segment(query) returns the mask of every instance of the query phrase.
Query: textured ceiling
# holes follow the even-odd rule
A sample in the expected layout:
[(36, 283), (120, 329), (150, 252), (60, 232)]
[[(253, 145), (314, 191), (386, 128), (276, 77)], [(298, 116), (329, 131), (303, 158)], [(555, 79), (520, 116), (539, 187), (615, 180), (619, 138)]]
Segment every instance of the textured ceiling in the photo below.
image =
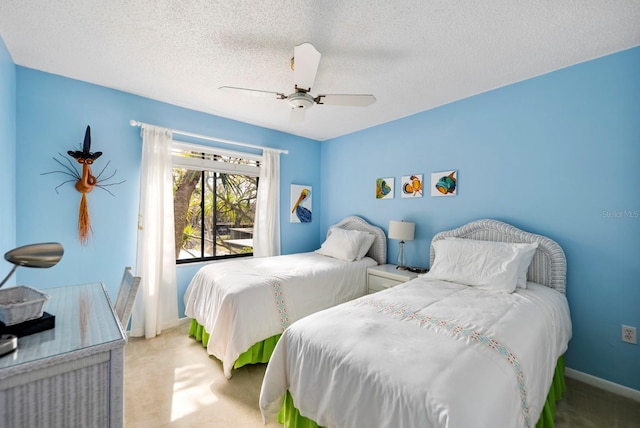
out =
[[(314, 139), (325, 140), (423, 111), (440, 105), (618, 51), (640, 45), (640, 0), (416, 0), (318, 1), (290, 0), (231, 1), (197, 0), (1, 0), (0, 5), (0, 34), (16, 64), (125, 91), (165, 102)], [(288, 93), (293, 92), (293, 74), (289, 66), (294, 46), (310, 41), (322, 54), (312, 94), (337, 93), (374, 94), (378, 102), (368, 107), (312, 106), (303, 123), (291, 123), (287, 101), (220, 92), (218, 86), (234, 86)]]

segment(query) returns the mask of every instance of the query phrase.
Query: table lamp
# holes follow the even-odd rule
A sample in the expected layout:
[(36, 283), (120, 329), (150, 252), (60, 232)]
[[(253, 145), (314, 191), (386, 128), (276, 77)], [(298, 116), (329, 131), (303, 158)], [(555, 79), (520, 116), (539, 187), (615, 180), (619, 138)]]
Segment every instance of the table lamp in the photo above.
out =
[(0, 288), (5, 284), (19, 266), (37, 268), (49, 268), (57, 264), (62, 257), (64, 252), (62, 245), (58, 243), (51, 242), (49, 243), (43, 243), (27, 245), (14, 249), (5, 253), (5, 259), (14, 265), (9, 273), (0, 284)]
[[(42, 316), (42, 308), (49, 297), (32, 289), (34, 293), (28, 294), (29, 287), (20, 286), (3, 290), (0, 299), (3, 309), (1, 322), (4, 327), (20, 325), (22, 320), (28, 321), (34, 318), (33, 314), (38, 313)], [(57, 264), (62, 257), (64, 252), (62, 244), (50, 242), (22, 246), (9, 251), (4, 255), (5, 259), (14, 265), (10, 271), (0, 284), (0, 289), (20, 266), (35, 268), (49, 268)], [(0, 336), (0, 357), (18, 348), (18, 337), (14, 334), (7, 334), (2, 330)]]
[(402, 270), (406, 270), (407, 268), (404, 258), (404, 247), (405, 241), (409, 241), (414, 239), (415, 227), (415, 222), (395, 221), (391, 220), (389, 224), (389, 228), (388, 237), (391, 239), (395, 239), (400, 240), (399, 247), (399, 252), (397, 262), (397, 269)]

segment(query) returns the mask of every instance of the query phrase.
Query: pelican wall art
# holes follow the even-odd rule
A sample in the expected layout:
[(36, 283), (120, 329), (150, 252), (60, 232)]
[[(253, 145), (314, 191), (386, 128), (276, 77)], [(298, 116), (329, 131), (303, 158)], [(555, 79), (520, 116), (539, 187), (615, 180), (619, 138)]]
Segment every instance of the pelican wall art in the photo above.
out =
[(457, 196), (458, 186), (457, 170), (449, 170), (451, 171), (436, 172), (431, 174), (431, 196)]
[(292, 184), (290, 187), (290, 198), (291, 204), (290, 223), (310, 223), (312, 220), (312, 187), (310, 186)]

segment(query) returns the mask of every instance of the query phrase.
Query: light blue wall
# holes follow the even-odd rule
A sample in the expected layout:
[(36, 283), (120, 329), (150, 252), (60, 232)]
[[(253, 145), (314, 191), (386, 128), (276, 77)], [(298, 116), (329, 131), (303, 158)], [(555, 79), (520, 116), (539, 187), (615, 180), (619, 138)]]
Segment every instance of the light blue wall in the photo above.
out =
[[(16, 75), (16, 67), (1, 37), (0, 39), (0, 164), (0, 253), (3, 253), (15, 247), (16, 239), (16, 188), (15, 184), (16, 174), (16, 93), (15, 89)], [(4, 264), (0, 270), (0, 282), (11, 268), (8, 264)], [(15, 285), (15, 275), (7, 284)]]
[[(58, 265), (45, 271), (22, 269), (18, 271), (19, 281), (39, 288), (92, 281), (104, 281), (111, 295), (115, 297), (124, 266), (135, 266), (137, 219), (141, 149), (140, 130), (129, 125), (131, 119), (195, 133), (289, 150), (289, 155), (281, 155), (282, 253), (309, 251), (319, 247), (320, 221), (307, 224), (292, 224), (288, 222), (289, 188), (290, 183), (305, 183), (320, 189), (320, 165), (312, 160), (320, 157), (320, 143), (315, 141), (169, 105), (130, 94), (17, 66), (17, 244), (48, 241), (62, 242), (66, 253)], [(96, 187), (87, 197), (93, 232), (89, 245), (82, 247), (77, 240), (77, 222), (80, 196), (71, 183), (60, 186), (58, 195), (53, 188), (70, 178), (61, 174), (41, 175), (46, 172), (63, 169), (53, 160), (54, 156), (67, 158), (66, 151), (80, 149), (87, 124), (91, 126), (92, 150), (104, 152), (92, 167), (95, 176), (110, 161), (103, 178), (111, 171), (118, 170), (111, 182), (125, 180), (123, 184), (111, 187), (114, 197)], [(179, 314), (184, 315), (182, 296), (196, 267), (179, 266)]]
[[(550, 236), (564, 248), (568, 262), (568, 296), (574, 328), (567, 359), (570, 368), (640, 390), (640, 347), (620, 342), (622, 324), (640, 327), (640, 98), (640, 48), (635, 48), (515, 84), (409, 117), (326, 142), (322, 145), (322, 229), (348, 214), (360, 214), (387, 230), (389, 221), (403, 219), (416, 222), (416, 240), (405, 245), (409, 265), (428, 266), (430, 240), (436, 232), (456, 227), (474, 219), (495, 218), (532, 232)], [(423, 173), (427, 183), (431, 172), (457, 169), (459, 173), (459, 195), (451, 198), (425, 196), (418, 199), (400, 199), (400, 176)], [(395, 200), (376, 200), (374, 186), (378, 177), (396, 177)], [(398, 241), (389, 241), (389, 261), (396, 262)]]
[[(140, 149), (139, 130), (128, 125), (130, 119), (267, 146), (289, 149), (290, 154), (282, 157), (282, 251), (288, 253), (317, 249), (328, 226), (347, 215), (359, 214), (387, 230), (390, 219), (405, 219), (417, 222), (416, 240), (406, 244), (409, 265), (427, 265), (429, 242), (434, 233), (480, 218), (497, 218), (524, 229), (552, 237), (564, 247), (568, 261), (568, 295), (575, 331), (567, 355), (570, 368), (640, 390), (640, 347), (620, 343), (620, 324), (640, 326), (640, 218), (623, 215), (640, 211), (640, 78), (640, 47), (500, 89), (321, 144), (317, 142), (173, 106), (113, 90), (15, 66), (0, 37), (0, 198), (0, 253), (18, 245), (49, 240), (62, 242), (67, 252), (59, 265), (46, 271), (19, 269), (18, 282), (42, 287), (101, 280), (115, 296), (123, 266), (135, 264), (136, 219)], [(92, 125), (93, 149), (105, 152), (93, 171), (110, 161), (118, 179), (127, 181), (113, 188), (115, 198), (97, 189), (88, 196), (95, 237), (89, 246), (81, 247), (75, 239), (79, 196), (70, 183), (53, 190), (65, 177), (40, 173), (60, 169), (51, 157), (81, 145), (86, 124)], [(400, 199), (399, 177), (414, 173), (428, 174), (449, 169), (459, 170), (459, 195), (453, 198)], [(287, 213), (290, 183), (314, 185), (314, 223), (289, 224)], [(375, 200), (373, 183), (377, 177), (396, 177), (395, 200)], [(178, 272), (180, 297), (197, 266), (181, 267)], [(397, 242), (389, 241), (389, 262), (397, 257)]]

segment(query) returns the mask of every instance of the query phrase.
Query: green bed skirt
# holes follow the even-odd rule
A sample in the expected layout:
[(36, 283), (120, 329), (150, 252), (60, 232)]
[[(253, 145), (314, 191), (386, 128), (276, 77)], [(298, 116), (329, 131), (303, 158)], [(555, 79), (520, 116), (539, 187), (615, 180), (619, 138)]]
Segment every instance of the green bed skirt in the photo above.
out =
[[(236, 369), (248, 364), (264, 363), (268, 362), (279, 339), (281, 334), (276, 335), (255, 344), (246, 351), (242, 353), (234, 363), (234, 368)], [(209, 339), (209, 335), (206, 331), (203, 326), (199, 324), (196, 320), (192, 320), (189, 332), (189, 336), (194, 338), (201, 343), (205, 347), (207, 346)]]
[[(560, 400), (563, 394), (566, 390), (566, 386), (564, 376), (565, 361), (564, 355), (559, 358), (556, 366), (552, 384), (538, 422), (535, 428), (555, 428), (556, 402)], [(284, 428), (320, 428), (317, 424), (311, 420), (301, 415), (294, 405), (291, 395), (287, 391), (285, 395), (284, 402), (278, 417), (279, 423), (284, 424)]]

